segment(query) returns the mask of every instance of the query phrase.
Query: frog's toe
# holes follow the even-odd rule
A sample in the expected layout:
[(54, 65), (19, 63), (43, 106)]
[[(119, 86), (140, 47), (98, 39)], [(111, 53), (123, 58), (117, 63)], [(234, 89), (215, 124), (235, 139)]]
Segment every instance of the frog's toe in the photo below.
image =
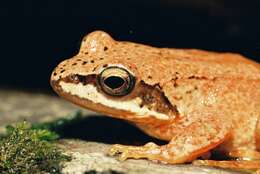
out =
[(115, 156), (115, 155), (120, 153), (120, 149), (116, 146), (118, 146), (118, 144), (113, 145), (109, 150), (108, 153), (109, 156)]
[(124, 161), (129, 158), (131, 158), (131, 156), (126, 152), (128, 151), (125, 151), (121, 153), (118, 158), (120, 161)]
[(128, 148), (130, 147), (124, 145), (116, 144), (114, 145), (110, 148), (110, 149), (108, 153), (108, 155), (112, 156), (119, 155), (119, 160), (122, 161), (126, 160), (128, 157), (128, 150), (129, 152)]

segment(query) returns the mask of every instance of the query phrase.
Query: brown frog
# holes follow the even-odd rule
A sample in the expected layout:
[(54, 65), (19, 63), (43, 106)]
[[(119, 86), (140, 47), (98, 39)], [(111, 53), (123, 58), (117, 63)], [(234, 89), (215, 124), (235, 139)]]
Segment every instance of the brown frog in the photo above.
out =
[(260, 147), (260, 65), (238, 54), (228, 53), (220, 53), (191, 49), (180, 49), (158, 48), (130, 42), (116, 41), (106, 33), (101, 31), (95, 31), (86, 36), (83, 40), (79, 53), (73, 57), (62, 62), (56, 67), (51, 76), (51, 84), (54, 90), (61, 96), (72, 102), (85, 108), (117, 118), (129, 121), (149, 135), (169, 142), (168, 144), (160, 146), (150, 142), (143, 146), (137, 146), (113, 145), (109, 153), (111, 155), (118, 155), (121, 160), (129, 158), (144, 158), (172, 164), (189, 162), (212, 151), (217, 152), (225, 156), (240, 159), (235, 161), (199, 160), (192, 162), (197, 165), (205, 165), (229, 168), (260, 169), (260, 155), (259, 151)]

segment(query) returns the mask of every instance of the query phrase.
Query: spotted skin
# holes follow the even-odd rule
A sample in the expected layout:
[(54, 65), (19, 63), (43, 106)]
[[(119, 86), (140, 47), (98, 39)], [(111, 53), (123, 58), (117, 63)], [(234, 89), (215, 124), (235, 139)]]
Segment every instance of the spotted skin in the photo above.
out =
[[(132, 123), (149, 135), (170, 142), (166, 145), (160, 146), (153, 143), (149, 143), (143, 146), (132, 146), (114, 145), (109, 152), (110, 155), (118, 155), (121, 160), (129, 158), (143, 158), (173, 164), (190, 162), (207, 153), (214, 151), (228, 157), (238, 158), (242, 161), (214, 161), (207, 160), (194, 162), (195, 165), (205, 165), (232, 168), (245, 168), (250, 165), (254, 169), (260, 169), (260, 162), (250, 161), (245, 162), (241, 159), (259, 159), (260, 139), (260, 120), (260, 64), (238, 54), (228, 53), (221, 53), (192, 49), (159, 48), (135, 43), (115, 40), (109, 35), (102, 31), (95, 31), (84, 37), (78, 54), (71, 58), (63, 61), (56, 67), (51, 76), (51, 84), (53, 88), (59, 95), (72, 102), (85, 108), (117, 118), (126, 120)], [(122, 96), (115, 96), (103, 92), (98, 78), (102, 72), (110, 67), (123, 68), (134, 77), (135, 85), (129, 94)]]

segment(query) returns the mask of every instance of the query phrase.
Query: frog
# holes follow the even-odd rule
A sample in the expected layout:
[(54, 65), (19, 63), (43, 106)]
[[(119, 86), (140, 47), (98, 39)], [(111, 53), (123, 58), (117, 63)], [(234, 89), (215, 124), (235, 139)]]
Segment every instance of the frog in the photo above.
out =
[[(84, 37), (77, 54), (71, 58), (62, 61), (52, 72), (50, 82), (51, 86), (58, 95), (79, 106), (108, 116), (129, 122), (150, 136), (169, 142), (161, 146), (151, 141), (141, 146), (113, 144), (107, 155), (117, 156), (119, 160), (134, 159), (145, 159), (170, 164), (178, 164), (191, 163), (195, 165), (211, 166), (225, 168), (260, 169), (260, 115), (260, 64), (238, 53), (218, 52), (187, 48), (158, 48), (154, 46), (126, 41), (117, 41), (104, 31), (99, 30), (90, 33)], [(214, 152), (223, 155), (223, 160), (216, 160), (209, 158)], [(225, 157), (236, 160), (225, 160)]]

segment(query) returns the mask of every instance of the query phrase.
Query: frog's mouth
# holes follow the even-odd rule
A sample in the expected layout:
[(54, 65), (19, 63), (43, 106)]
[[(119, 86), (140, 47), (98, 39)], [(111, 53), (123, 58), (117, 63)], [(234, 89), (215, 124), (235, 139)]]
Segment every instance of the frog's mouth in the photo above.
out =
[[(123, 97), (119, 97), (109, 96), (104, 93), (100, 89), (97, 84), (95, 75), (82, 76), (78, 75), (75, 75), (56, 81), (51, 82), (52, 86), (57, 93), (61, 96), (74, 103), (88, 109), (118, 118), (129, 120), (139, 121), (141, 122), (155, 119), (164, 121), (166, 120), (173, 119), (173, 115), (177, 115), (171, 112), (175, 108), (168, 107), (169, 103), (160, 106), (161, 110), (155, 109), (156, 102), (166, 102), (164, 101), (151, 101), (151, 98), (147, 98), (147, 94), (144, 94), (143, 90), (139, 90), (144, 88), (144, 84), (139, 84), (139, 88), (133, 90), (132, 94)], [(148, 92), (152, 92), (155, 95), (156, 92), (152, 91), (152, 88), (146, 88), (145, 91)], [(165, 107), (163, 111), (162, 107)], [(151, 119), (146, 119), (149, 117)], [(158, 99), (162, 100), (161, 98)]]

